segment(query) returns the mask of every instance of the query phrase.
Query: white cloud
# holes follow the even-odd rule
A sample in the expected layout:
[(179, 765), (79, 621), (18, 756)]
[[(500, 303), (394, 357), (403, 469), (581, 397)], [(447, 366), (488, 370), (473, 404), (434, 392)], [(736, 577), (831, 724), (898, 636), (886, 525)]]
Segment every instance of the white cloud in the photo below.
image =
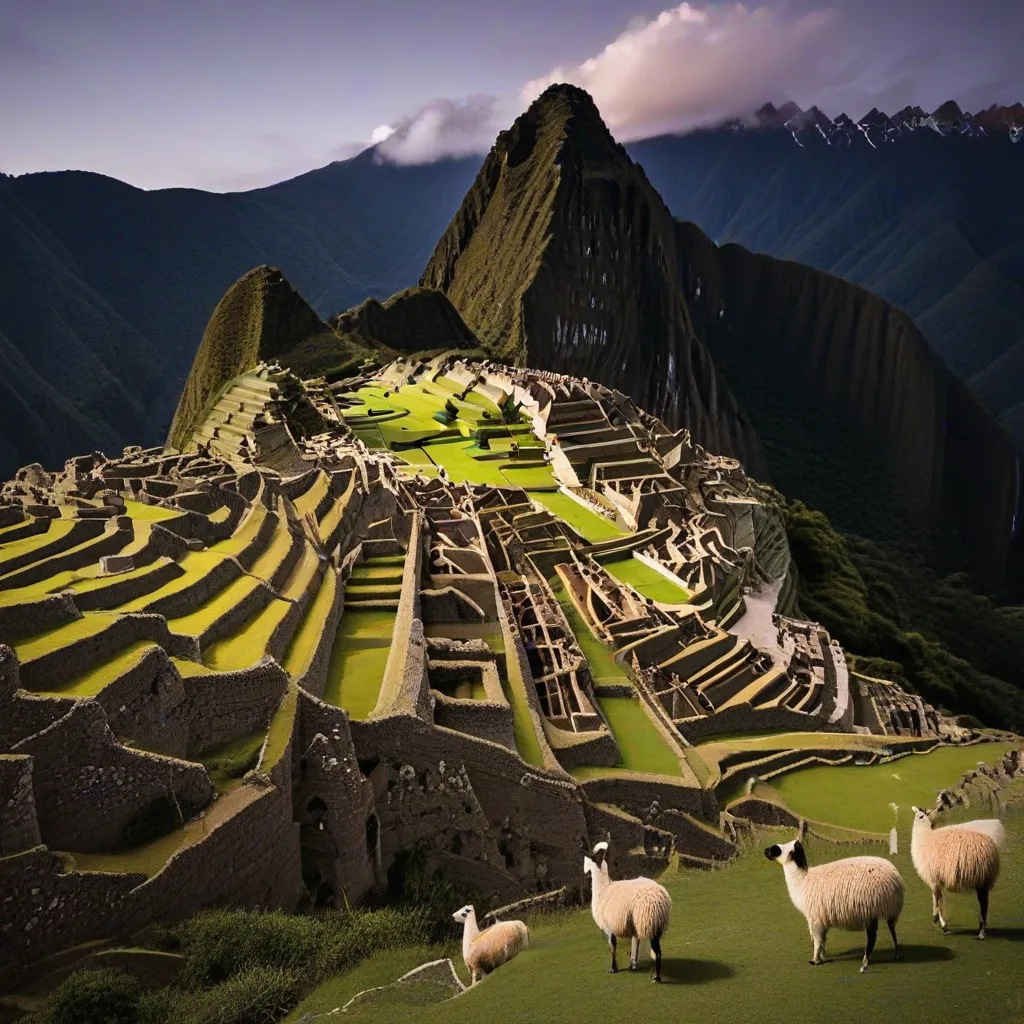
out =
[(813, 100), (824, 86), (835, 84), (836, 69), (832, 60), (839, 21), (834, 11), (824, 9), (793, 13), (763, 6), (753, 7), (741, 3), (700, 6), (682, 3), (641, 24), (633, 23), (597, 55), (576, 66), (556, 67), (550, 74), (528, 82), (521, 91), (520, 100), (527, 105), (552, 83), (569, 82), (589, 91), (611, 130), (621, 141), (693, 127), (754, 110), (765, 102), (802, 94)]
[(383, 124), (374, 129), (370, 139), (371, 145), (376, 145), (385, 141), (393, 135), (396, 130), (389, 125)]
[[(428, 163), (446, 157), (455, 157), (486, 153), (493, 144), (496, 134), (502, 127), (495, 97), (478, 95), (461, 100), (442, 98), (435, 99), (415, 113), (396, 122), (393, 130), (377, 144), (377, 153), (380, 158), (399, 164)], [(375, 136), (388, 125), (374, 131)]]

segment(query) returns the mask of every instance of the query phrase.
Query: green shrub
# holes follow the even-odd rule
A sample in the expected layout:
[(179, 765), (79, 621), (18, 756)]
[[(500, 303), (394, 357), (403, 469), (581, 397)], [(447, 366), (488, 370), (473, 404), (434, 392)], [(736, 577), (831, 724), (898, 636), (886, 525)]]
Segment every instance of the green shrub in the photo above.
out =
[(246, 1024), (271, 1024), (282, 1019), (285, 1014), (298, 1000), (298, 987), (296, 980), (289, 972), (260, 966), (251, 966), (243, 969), (220, 984), (202, 991), (181, 993), (168, 988), (144, 996), (140, 1009), (140, 1024)]
[(140, 1021), (138, 1005), (140, 994), (140, 986), (136, 979), (123, 971), (110, 968), (75, 971), (52, 994), (40, 1019), (40, 1024), (130, 1024), (136, 1024)]

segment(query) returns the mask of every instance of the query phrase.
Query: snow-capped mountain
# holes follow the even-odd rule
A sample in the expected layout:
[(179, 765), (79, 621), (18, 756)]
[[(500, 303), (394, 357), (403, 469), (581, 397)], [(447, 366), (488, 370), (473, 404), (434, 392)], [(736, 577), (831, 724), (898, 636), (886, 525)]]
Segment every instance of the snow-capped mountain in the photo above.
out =
[(875, 107), (856, 122), (843, 112), (832, 120), (815, 105), (804, 111), (796, 103), (788, 102), (779, 108), (768, 102), (750, 118), (730, 120), (721, 127), (736, 132), (743, 132), (785, 128), (799, 146), (823, 143), (837, 147), (866, 144), (876, 148), (893, 143), (916, 132), (929, 131), (945, 137), (957, 136), (973, 138), (1004, 136), (1017, 143), (1024, 137), (1024, 103), (1002, 106), (994, 104), (985, 110), (974, 113), (964, 112), (955, 101), (949, 100), (930, 114), (918, 106), (907, 106), (891, 116)]

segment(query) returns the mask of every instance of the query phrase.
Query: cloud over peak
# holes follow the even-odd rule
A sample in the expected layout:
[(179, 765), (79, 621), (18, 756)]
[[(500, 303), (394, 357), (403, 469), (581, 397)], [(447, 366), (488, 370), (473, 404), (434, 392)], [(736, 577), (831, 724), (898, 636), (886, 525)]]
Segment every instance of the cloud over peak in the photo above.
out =
[(759, 108), (766, 98), (820, 89), (827, 77), (825, 66), (837, 15), (826, 9), (797, 12), (740, 3), (701, 6), (683, 3), (641, 23), (635, 21), (598, 54), (575, 66), (560, 67), (524, 85), (519, 98), (526, 105), (552, 84), (566, 81), (586, 89), (593, 97), (611, 131), (624, 141), (648, 135), (691, 128)]
[(412, 115), (402, 118), (392, 126), (383, 125), (374, 130), (372, 142), (376, 143), (378, 158), (399, 164), (416, 164), (427, 163), (447, 157), (459, 157), (488, 152), (501, 126), (497, 100), (494, 96), (474, 95), (462, 100), (439, 98), (433, 100)]

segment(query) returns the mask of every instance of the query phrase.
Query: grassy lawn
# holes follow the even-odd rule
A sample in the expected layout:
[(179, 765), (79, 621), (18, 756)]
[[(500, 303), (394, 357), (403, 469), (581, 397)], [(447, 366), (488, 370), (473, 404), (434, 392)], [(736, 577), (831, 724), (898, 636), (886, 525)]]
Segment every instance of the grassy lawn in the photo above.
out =
[(624, 531), (613, 522), (586, 508), (563, 492), (542, 492), (531, 492), (530, 497), (536, 500), (552, 513), (570, 525), (590, 543), (596, 543), (625, 535)]
[[(740, 1021), (751, 1024), (795, 1024), (946, 1021), (1011, 1024), (1024, 1010), (1020, 969), (1024, 924), (1024, 857), (1007, 857), (991, 903), (989, 939), (982, 944), (973, 938), (977, 904), (968, 896), (949, 897), (953, 933), (946, 938), (930, 924), (930, 896), (913, 871), (905, 843), (895, 861), (907, 882), (907, 898), (899, 929), (904, 960), (894, 964), (888, 935), (880, 935), (871, 968), (864, 976), (858, 972), (863, 934), (834, 931), (829, 936), (830, 963), (816, 969), (808, 966), (811, 944), (804, 918), (789, 902), (781, 869), (764, 859), (761, 848), (792, 833), (769, 829), (753, 837), (748, 854), (733, 864), (710, 872), (689, 871), (662, 878), (675, 902), (673, 923), (664, 940), (663, 986), (652, 985), (646, 971), (608, 974), (606, 946), (587, 909), (528, 920), (532, 937), (528, 949), (461, 998), (431, 1006), (396, 1005), (393, 999), (352, 1009), (344, 1018), (365, 1024), (461, 1024), (497, 1021), (567, 1024), (583, 1021)], [(433, 949), (382, 954), (320, 987), (289, 1019), (296, 1022), (304, 1012), (332, 1010), (360, 989), (388, 983), (415, 965), (443, 954)], [(838, 847), (812, 840), (808, 844), (811, 864), (861, 853), (880, 854), (880, 846)], [(1017, 810), (1007, 822), (1018, 850), (1024, 839), (1024, 812)], [(620, 966), (627, 958), (627, 944), (620, 943)]]
[(901, 822), (909, 826), (911, 805), (932, 806), (939, 790), (956, 782), (963, 772), (976, 766), (979, 761), (992, 762), (1008, 747), (992, 743), (965, 747), (946, 747), (924, 754), (911, 754), (887, 764), (867, 766), (817, 766), (784, 773), (771, 779), (770, 784), (794, 812), (811, 819), (830, 822), (845, 827), (885, 833), (893, 826), (893, 813), (889, 805), (894, 802), (899, 806)]
[(575, 635), (579, 645), (591, 669), (591, 673), (596, 683), (631, 683), (625, 669), (614, 660), (614, 650), (604, 645), (591, 630), (570, 598), (560, 580), (556, 577), (552, 589)]
[(619, 767), (632, 771), (679, 777), (683, 775), (678, 759), (666, 743), (648, 715), (640, 700), (632, 697), (604, 696), (598, 694), (597, 700), (608, 721), (619, 748), (622, 760)]
[(633, 557), (625, 557), (608, 561), (602, 566), (615, 578), (634, 587), (639, 593), (657, 602), (671, 604), (683, 604), (691, 597), (687, 591), (676, 585), (656, 570)]
[(324, 695), (326, 701), (346, 710), (353, 719), (362, 720), (368, 717), (375, 707), (379, 694), (385, 668), (391, 647), (396, 615), (394, 611), (366, 610), (353, 609), (344, 611), (332, 650)]
[(228, 556), (224, 552), (204, 551), (187, 551), (178, 563), (184, 571), (182, 575), (154, 591), (120, 605), (118, 610), (122, 612), (143, 611), (156, 601), (186, 589), (208, 574)]
[(217, 746), (203, 754), (199, 760), (207, 769), (211, 780), (219, 792), (223, 793), (239, 784), (246, 772), (255, 768), (266, 736), (266, 732), (262, 729), (254, 733)]
[(306, 671), (324, 631), (327, 617), (334, 602), (337, 584), (337, 577), (333, 569), (328, 569), (323, 578), (315, 598), (309, 604), (299, 628), (293, 638), (284, 659), (283, 666), (293, 680), (300, 678)]
[(56, 649), (101, 633), (117, 620), (117, 615), (106, 613), (87, 612), (79, 619), (43, 633), (33, 636), (13, 645), (20, 663), (29, 662)]

